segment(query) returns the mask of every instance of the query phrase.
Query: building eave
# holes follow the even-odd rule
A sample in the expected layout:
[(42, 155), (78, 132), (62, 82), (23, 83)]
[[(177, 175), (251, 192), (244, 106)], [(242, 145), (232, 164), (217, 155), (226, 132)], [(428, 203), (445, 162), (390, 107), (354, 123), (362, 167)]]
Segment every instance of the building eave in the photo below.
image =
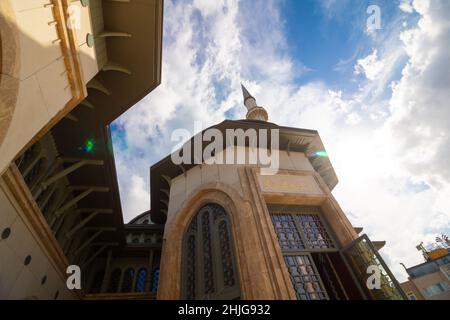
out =
[[(250, 120), (224, 120), (223, 122), (212, 126), (202, 131), (202, 133), (206, 130), (213, 128), (217, 129), (224, 133), (226, 129), (235, 129), (240, 128), (244, 130), (251, 128), (258, 129), (280, 129), (280, 141), (279, 146), (280, 150), (287, 150), (301, 152), (306, 154), (315, 170), (321, 175), (330, 190), (332, 190), (338, 182), (336, 174), (328, 157), (317, 157), (314, 152), (325, 150), (324, 146), (320, 138), (319, 133), (315, 130), (279, 126), (270, 122)], [(171, 156), (169, 155), (150, 167), (151, 216), (153, 221), (159, 223), (164, 223), (166, 219), (166, 213), (167, 207), (161, 199), (167, 199), (167, 196), (160, 191), (169, 187), (164, 177), (172, 179), (197, 165), (194, 164), (183, 164), (182, 168), (171, 161)], [(195, 137), (192, 137), (187, 143), (192, 143)], [(203, 142), (203, 148), (209, 143)]]

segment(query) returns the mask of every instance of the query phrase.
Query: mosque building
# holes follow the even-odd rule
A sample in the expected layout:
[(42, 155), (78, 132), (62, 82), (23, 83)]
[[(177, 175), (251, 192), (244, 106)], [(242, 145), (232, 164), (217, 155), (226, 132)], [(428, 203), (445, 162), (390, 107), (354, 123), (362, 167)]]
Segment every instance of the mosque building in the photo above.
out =
[[(384, 241), (372, 241), (358, 228), (354, 228), (331, 193), (338, 180), (318, 132), (314, 130), (280, 126), (269, 121), (269, 114), (242, 85), (243, 101), (248, 113), (244, 120), (226, 120), (196, 134), (181, 147), (179, 153), (185, 161), (177, 164), (172, 153), (150, 167), (151, 209), (124, 224), (119, 194), (110, 129), (113, 121), (161, 83), (161, 61), (163, 2), (158, 0), (4, 0), (0, 2), (1, 68), (0, 99), (0, 299), (294, 299), (303, 300), (404, 299), (405, 295), (378, 251), (384, 245)], [(76, 265), (81, 269), (81, 288), (68, 288), (68, 267)], [(243, 161), (227, 161), (240, 154), (245, 155)], [(211, 149), (211, 139), (204, 139), (209, 134), (215, 137), (215, 148)], [(189, 153), (190, 145), (199, 148), (200, 156), (194, 151)]]

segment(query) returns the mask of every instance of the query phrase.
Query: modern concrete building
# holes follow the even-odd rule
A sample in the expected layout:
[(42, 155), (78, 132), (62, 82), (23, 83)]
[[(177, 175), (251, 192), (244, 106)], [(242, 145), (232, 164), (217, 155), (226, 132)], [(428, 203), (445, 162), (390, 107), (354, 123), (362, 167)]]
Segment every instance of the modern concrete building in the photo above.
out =
[(450, 300), (450, 253), (449, 246), (435, 246), (429, 249), (427, 249), (421, 245), (417, 246), (422, 252), (426, 261), (416, 266), (405, 268), (408, 275), (408, 281), (401, 283), (401, 287), (410, 300)]
[[(151, 298), (150, 281), (160, 263), (153, 256), (162, 235), (162, 229), (156, 225), (138, 226), (125, 226), (122, 217), (109, 126), (112, 121), (160, 84), (161, 74), (162, 26), (163, 2), (159, 0), (1, 0), (0, 6), (1, 73), (0, 90), (0, 299), (68, 299), (93, 298), (86, 293), (119, 292), (124, 298)], [(136, 271), (132, 278), (124, 272), (118, 275), (117, 285), (108, 286), (96, 269), (100, 264), (116, 276), (115, 268), (135, 267)], [(67, 267), (74, 264), (80, 265), (82, 273), (82, 290), (68, 290), (66, 285)], [(135, 236), (142, 238), (142, 243), (134, 243)], [(139, 281), (135, 288), (133, 283), (135, 275)]]

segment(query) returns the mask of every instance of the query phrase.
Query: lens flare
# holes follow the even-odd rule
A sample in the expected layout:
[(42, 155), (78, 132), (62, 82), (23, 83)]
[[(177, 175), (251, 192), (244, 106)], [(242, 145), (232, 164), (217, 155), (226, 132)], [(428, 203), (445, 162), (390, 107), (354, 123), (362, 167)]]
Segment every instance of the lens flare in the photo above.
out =
[(316, 156), (321, 157), (328, 157), (328, 155), (326, 151), (324, 150), (319, 150), (321, 151), (317, 151), (313, 154)]
[(83, 147), (82, 148), (83, 151), (89, 153), (91, 153), (93, 151), (94, 147), (94, 141), (92, 139), (88, 139), (85, 143)]

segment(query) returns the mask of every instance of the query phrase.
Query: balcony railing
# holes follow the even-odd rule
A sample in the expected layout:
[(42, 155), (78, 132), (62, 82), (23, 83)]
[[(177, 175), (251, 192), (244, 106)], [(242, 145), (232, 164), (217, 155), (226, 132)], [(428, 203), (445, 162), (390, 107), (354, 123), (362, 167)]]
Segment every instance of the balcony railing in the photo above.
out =
[[(345, 259), (353, 273), (360, 287), (367, 298), (377, 300), (403, 300), (407, 298), (396, 279), (366, 234), (364, 234), (355, 240), (342, 250)], [(380, 272), (380, 287), (371, 289), (367, 284), (367, 280), (372, 273), (368, 272), (370, 266), (376, 266)]]

